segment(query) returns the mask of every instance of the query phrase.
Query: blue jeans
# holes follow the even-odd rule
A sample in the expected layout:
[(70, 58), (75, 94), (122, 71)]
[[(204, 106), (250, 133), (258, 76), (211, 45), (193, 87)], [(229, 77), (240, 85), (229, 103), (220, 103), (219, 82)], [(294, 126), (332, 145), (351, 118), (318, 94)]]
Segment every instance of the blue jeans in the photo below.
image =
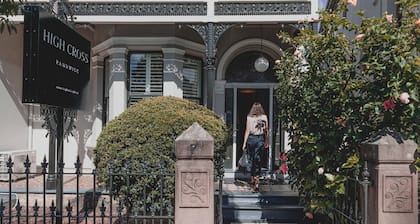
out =
[(265, 140), (263, 135), (249, 135), (248, 139), (247, 140), (247, 148), (251, 163), (251, 176), (259, 176), (261, 173), (261, 155), (264, 148), (264, 144)]

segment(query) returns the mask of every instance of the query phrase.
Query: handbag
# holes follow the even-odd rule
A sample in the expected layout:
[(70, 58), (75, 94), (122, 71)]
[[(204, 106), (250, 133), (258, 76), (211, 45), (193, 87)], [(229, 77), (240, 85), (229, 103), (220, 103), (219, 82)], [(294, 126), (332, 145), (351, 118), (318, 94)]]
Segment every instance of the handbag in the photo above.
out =
[(250, 162), (251, 162), (249, 158), (249, 156), (247, 152), (244, 152), (238, 162), (239, 166), (245, 168), (247, 169), (245, 170), (250, 170)]

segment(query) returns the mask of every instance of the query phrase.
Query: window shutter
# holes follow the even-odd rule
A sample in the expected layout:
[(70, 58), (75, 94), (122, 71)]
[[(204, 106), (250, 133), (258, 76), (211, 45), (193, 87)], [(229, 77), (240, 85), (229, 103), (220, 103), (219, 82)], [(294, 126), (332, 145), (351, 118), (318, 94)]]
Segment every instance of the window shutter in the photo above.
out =
[(201, 97), (201, 61), (193, 58), (187, 58), (185, 61), (183, 68), (183, 98), (188, 99), (194, 102), (199, 103), (200, 103)]
[(159, 96), (163, 95), (163, 57), (161, 53), (136, 53), (130, 55), (130, 67), (129, 90), (129, 102), (128, 102), (130, 106), (140, 100), (146, 98), (154, 96)]

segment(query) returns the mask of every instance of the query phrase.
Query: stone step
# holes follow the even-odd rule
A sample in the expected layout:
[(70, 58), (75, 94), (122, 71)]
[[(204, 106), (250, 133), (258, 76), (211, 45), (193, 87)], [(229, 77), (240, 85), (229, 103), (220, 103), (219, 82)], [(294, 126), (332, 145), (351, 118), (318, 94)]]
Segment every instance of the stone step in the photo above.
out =
[(264, 207), (271, 206), (299, 205), (299, 199), (296, 195), (292, 194), (282, 193), (240, 193), (236, 194), (224, 194), (222, 204), (226, 206), (266, 206)]
[(261, 192), (257, 193), (252, 193), (248, 190), (239, 190), (234, 188), (237, 186), (228, 186), (224, 187), (222, 207), (224, 223), (279, 223), (283, 224), (288, 223), (298, 223), (303, 217), (303, 207), (298, 204), (299, 200), (297, 192), (292, 191), (288, 185), (274, 185), (272, 186), (260, 185)]
[(233, 223), (238, 222), (245, 223), (249, 222), (250, 223), (296, 223), (303, 218), (303, 208), (295, 206), (296, 207), (286, 206), (281, 207), (277, 206), (270, 206), (272, 207), (262, 208), (243, 207), (239, 208), (237, 207), (235, 208), (231, 207), (229, 208), (223, 207), (223, 217), (224, 223)]
[(281, 223), (275, 222), (277, 223), (272, 222), (260, 221), (256, 220), (253, 222), (232, 222), (229, 224), (298, 224), (296, 223)]

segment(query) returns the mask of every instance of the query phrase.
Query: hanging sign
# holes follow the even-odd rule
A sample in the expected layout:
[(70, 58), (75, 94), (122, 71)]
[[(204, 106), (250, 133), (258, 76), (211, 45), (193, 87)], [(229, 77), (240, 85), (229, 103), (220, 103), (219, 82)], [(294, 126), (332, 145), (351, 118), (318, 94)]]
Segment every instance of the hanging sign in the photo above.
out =
[(46, 12), (40, 11), (43, 9), (38, 6), (24, 6), (24, 48), (23, 71), (23, 86), (22, 103), (36, 103), (76, 109), (80, 107), (82, 92), (89, 80), (90, 68), (90, 42), (73, 29), (57, 18)]

